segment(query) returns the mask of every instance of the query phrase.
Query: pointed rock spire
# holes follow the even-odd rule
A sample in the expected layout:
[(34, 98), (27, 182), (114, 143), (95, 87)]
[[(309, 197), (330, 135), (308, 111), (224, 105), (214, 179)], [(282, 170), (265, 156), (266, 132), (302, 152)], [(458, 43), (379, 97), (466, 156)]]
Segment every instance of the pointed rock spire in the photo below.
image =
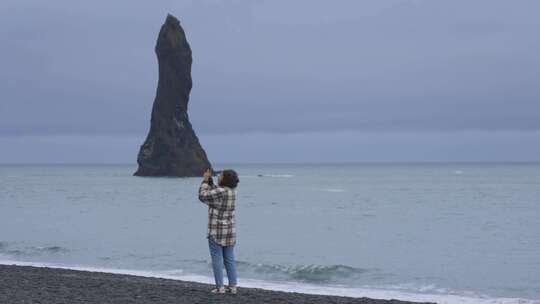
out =
[(201, 146), (189, 120), (187, 111), (190, 91), (192, 87), (191, 69), (192, 61), (191, 49), (178, 19), (169, 14), (160, 30), (155, 48), (159, 67), (159, 76), (158, 85), (151, 116), (151, 125), (146, 140), (140, 148), (137, 160), (139, 166), (134, 175), (139, 176), (202, 176), (205, 169), (211, 167), (210, 163), (204, 150)]

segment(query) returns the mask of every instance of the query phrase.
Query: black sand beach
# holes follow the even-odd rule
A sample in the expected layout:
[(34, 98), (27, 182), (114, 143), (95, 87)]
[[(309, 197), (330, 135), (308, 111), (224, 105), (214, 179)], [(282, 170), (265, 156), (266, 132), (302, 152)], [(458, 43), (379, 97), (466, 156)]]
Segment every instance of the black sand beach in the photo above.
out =
[(400, 304), (413, 302), (393, 300), (378, 300), (366, 298), (357, 298), (315, 295), (248, 288), (239, 288), (239, 295), (217, 295), (209, 293), (210, 285), (192, 282), (127, 275), (83, 271), (41, 267), (6, 265), (0, 265), (0, 303), (6, 304), (27, 303), (53, 304), (64, 303), (164, 303), (307, 303), (315, 304), (324, 303)]

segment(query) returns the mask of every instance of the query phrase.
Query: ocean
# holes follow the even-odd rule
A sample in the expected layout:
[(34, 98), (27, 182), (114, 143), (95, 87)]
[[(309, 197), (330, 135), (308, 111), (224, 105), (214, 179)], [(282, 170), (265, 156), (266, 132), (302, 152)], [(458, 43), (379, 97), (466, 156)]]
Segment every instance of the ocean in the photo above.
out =
[[(240, 286), (255, 286), (271, 289), (350, 296), (435, 301), (442, 303), (540, 303), (540, 163), (404, 163), (352, 164), (215, 164), (215, 169), (234, 169), (239, 173), (236, 254)], [(213, 282), (206, 237), (207, 207), (197, 200), (200, 178), (163, 178), (133, 177), (136, 165), (0, 165), (0, 263), (70, 268), (134, 274), (206, 282)]]

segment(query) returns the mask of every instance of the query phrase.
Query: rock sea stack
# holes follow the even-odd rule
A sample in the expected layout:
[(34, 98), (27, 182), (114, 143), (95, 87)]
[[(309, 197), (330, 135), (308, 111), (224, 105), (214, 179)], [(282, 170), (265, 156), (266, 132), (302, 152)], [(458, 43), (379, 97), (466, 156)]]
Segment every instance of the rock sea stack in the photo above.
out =
[(158, 60), (159, 70), (159, 77), (157, 91), (152, 110), (150, 130), (145, 141), (141, 147), (137, 157), (138, 169), (133, 175), (138, 176), (174, 176), (185, 177), (202, 176), (204, 170), (211, 167), (205, 151), (200, 144), (191, 124), (187, 113), (189, 97), (192, 86), (191, 70), (192, 60), (192, 52), (180, 23), (174, 16), (168, 15), (160, 30), (155, 49)]

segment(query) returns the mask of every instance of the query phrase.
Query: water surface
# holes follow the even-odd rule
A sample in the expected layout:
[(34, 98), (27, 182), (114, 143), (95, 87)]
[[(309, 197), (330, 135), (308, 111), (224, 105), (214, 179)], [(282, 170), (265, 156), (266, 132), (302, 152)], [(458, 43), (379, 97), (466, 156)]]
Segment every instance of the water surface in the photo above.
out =
[[(540, 300), (540, 164), (469, 164), (302, 164), (216, 165), (217, 169), (234, 168), (240, 176), (237, 218), (238, 240), (236, 250), (240, 280), (294, 285), (301, 284), (323, 288), (335, 288), (475, 297), (483, 296), (488, 299), (517, 298)], [(206, 233), (207, 208), (196, 198), (200, 178), (151, 178), (133, 177), (134, 165), (2, 165), (0, 171), (0, 258), (4, 260), (148, 271), (175, 276), (211, 276)]]

